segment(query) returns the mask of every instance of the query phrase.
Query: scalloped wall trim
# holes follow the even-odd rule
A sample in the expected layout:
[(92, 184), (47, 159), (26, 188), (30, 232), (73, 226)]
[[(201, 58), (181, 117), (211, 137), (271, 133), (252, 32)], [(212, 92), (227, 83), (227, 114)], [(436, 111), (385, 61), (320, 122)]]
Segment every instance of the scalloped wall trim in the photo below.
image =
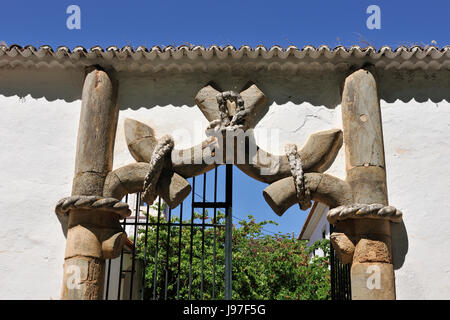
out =
[(312, 46), (306, 46), (301, 49), (295, 46), (289, 46), (285, 48), (278, 46), (267, 48), (263, 46), (243, 46), (238, 49), (232, 46), (221, 47), (217, 46), (204, 47), (200, 46), (160, 47), (156, 46), (149, 48), (140, 46), (135, 49), (129, 46), (122, 47), (110, 46), (105, 49), (99, 46), (95, 46), (89, 49), (79, 46), (72, 49), (65, 46), (60, 46), (55, 50), (51, 47), (46, 45), (36, 48), (30, 45), (23, 47), (17, 45), (5, 46), (0, 44), (0, 67), (6, 66), (41, 67), (80, 67), (95, 64), (113, 68), (119, 71), (130, 71), (157, 72), (163, 70), (177, 72), (233, 67), (238, 65), (253, 69), (284, 69), (332, 69), (347, 68), (352, 65), (373, 64), (376, 68), (387, 69), (431, 69), (435, 70), (450, 69), (450, 45), (440, 48), (432, 46), (424, 47), (417, 46), (409, 47), (402, 46), (395, 49), (385, 46), (380, 48), (352, 46), (348, 48), (339, 46), (332, 49), (324, 45), (316, 48)]

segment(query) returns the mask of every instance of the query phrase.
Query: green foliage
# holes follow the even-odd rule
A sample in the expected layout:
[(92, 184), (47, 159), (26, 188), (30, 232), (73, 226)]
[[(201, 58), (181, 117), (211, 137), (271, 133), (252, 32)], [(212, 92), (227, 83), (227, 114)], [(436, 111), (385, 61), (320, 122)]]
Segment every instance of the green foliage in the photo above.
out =
[[(277, 234), (272, 236), (264, 234), (263, 227), (268, 224), (277, 224), (272, 221), (256, 222), (254, 217), (249, 215), (247, 220), (240, 221), (238, 226), (233, 226), (233, 269), (233, 299), (296, 299), (305, 300), (330, 299), (329, 240), (323, 239), (307, 249), (305, 241), (295, 239), (290, 235)], [(154, 289), (158, 298), (165, 298), (165, 286), (167, 281), (167, 298), (177, 298), (177, 288), (179, 276), (179, 299), (224, 299), (224, 273), (225, 257), (224, 253), (225, 227), (218, 228), (195, 226), (183, 226), (181, 234), (179, 226), (170, 226), (166, 225), (158, 226), (149, 226), (147, 232), (143, 229), (138, 230), (137, 249), (137, 258), (146, 260), (145, 281), (145, 298), (152, 298)], [(311, 252), (321, 248), (325, 253), (324, 257), (311, 257)], [(224, 214), (219, 212), (216, 218), (218, 223), (224, 224)], [(213, 219), (205, 215), (205, 223), (214, 223)], [(201, 221), (202, 215), (195, 213), (195, 221)], [(171, 223), (180, 223), (179, 218), (173, 217)], [(149, 222), (155, 223), (157, 219), (149, 216)], [(191, 292), (189, 297), (189, 281), (192, 281)], [(203, 294), (201, 293), (202, 273), (203, 275)], [(152, 286), (157, 275), (156, 288)], [(153, 268), (157, 259), (157, 269)], [(158, 236), (159, 240), (158, 249), (156, 245)], [(147, 250), (144, 249), (147, 237)], [(190, 220), (182, 223), (190, 224)]]

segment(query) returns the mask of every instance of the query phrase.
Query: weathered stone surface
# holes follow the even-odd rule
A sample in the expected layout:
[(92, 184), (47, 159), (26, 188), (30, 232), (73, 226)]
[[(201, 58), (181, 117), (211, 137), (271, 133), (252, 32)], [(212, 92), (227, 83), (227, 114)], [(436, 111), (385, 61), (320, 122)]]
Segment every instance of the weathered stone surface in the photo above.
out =
[[(91, 67), (87, 71), (82, 94), (82, 103), (77, 142), (77, 151), (75, 165), (75, 176), (73, 181), (72, 194), (74, 196), (102, 196), (105, 178), (112, 169), (114, 144), (119, 110), (117, 102), (117, 86), (104, 71)], [(105, 267), (105, 258), (116, 258), (120, 254), (126, 235), (119, 223), (119, 215), (113, 211), (93, 208), (81, 209), (72, 208), (69, 213), (62, 292), (62, 299), (102, 299)], [(78, 201), (91, 201), (90, 197), (86, 197)], [(101, 199), (97, 202), (107, 201), (116, 199)]]
[[(306, 172), (322, 172), (329, 168), (334, 160), (342, 144), (342, 131), (338, 129), (333, 129), (315, 133), (310, 136), (305, 144), (298, 152), (299, 156), (302, 160), (303, 170)], [(286, 155), (272, 155), (259, 148), (256, 153), (244, 164), (236, 163), (236, 166), (246, 174), (262, 182), (271, 183), (280, 179), (291, 176), (291, 171), (288, 159)], [(180, 150), (175, 148), (171, 153), (172, 165), (172, 170), (177, 173), (186, 178), (198, 175), (213, 169), (217, 164), (208, 164), (204, 162), (204, 154), (211, 154), (210, 150), (218, 152), (220, 146), (215, 137), (210, 137), (200, 145), (188, 149)], [(130, 126), (124, 131), (128, 134), (127, 141), (133, 141), (133, 143), (128, 145), (133, 156), (138, 161), (149, 162), (151, 158), (151, 153), (146, 150), (154, 150), (158, 140), (153, 138), (141, 136), (153, 132), (153, 130), (147, 126), (134, 120), (128, 119), (124, 126)], [(237, 149), (242, 147), (234, 144), (234, 156), (237, 157), (240, 151)], [(261, 174), (271, 166), (274, 168), (269, 174)], [(251, 142), (255, 139), (249, 139)]]
[(200, 90), (195, 97), (195, 101), (206, 118), (210, 122), (217, 119), (220, 119), (220, 112), (216, 98), (216, 96), (221, 93), (210, 85), (208, 85)]
[[(259, 117), (262, 107), (267, 103), (267, 99), (263, 92), (254, 84), (239, 94), (242, 98), (244, 102), (245, 113), (246, 113), (244, 130), (248, 128), (253, 128), (256, 124), (256, 122)], [(221, 112), (216, 97), (222, 93), (208, 85), (200, 90), (196, 96), (195, 101), (201, 111), (209, 122), (216, 120), (221, 119)], [(236, 110), (236, 106), (232, 107), (231, 103), (227, 103), (228, 113), (231, 116), (235, 115)]]
[(382, 263), (361, 263), (353, 262), (351, 269), (351, 282), (352, 300), (394, 300), (395, 298), (394, 269), (392, 264)]
[(327, 213), (327, 219), (330, 224), (335, 224), (340, 221), (351, 219), (376, 220), (387, 220), (393, 222), (402, 222), (402, 212), (394, 207), (381, 204), (378, 203), (370, 204), (352, 203), (352, 204), (340, 206), (332, 209)]
[(59, 216), (65, 216), (70, 215), (70, 212), (76, 209), (80, 209), (89, 210), (112, 212), (123, 218), (128, 217), (131, 213), (128, 204), (119, 200), (115, 198), (107, 198), (100, 196), (91, 196), (75, 195), (77, 196), (72, 196), (61, 199), (57, 204), (55, 208), (55, 213)]
[(91, 257), (73, 257), (65, 260), (64, 265), (63, 287), (61, 295), (61, 299), (66, 300), (103, 300), (104, 288), (105, 260)]
[(285, 148), (287, 157), (290, 164), (292, 177), (293, 177), (296, 189), (297, 197), (301, 210), (306, 210), (311, 207), (311, 197), (310, 190), (305, 187), (305, 181), (301, 158), (298, 155), (297, 148), (295, 144), (289, 144), (285, 146)]
[(286, 177), (288, 178), (281, 179), (273, 183), (266, 187), (263, 191), (263, 197), (267, 203), (277, 215), (282, 216), (287, 209), (298, 202), (294, 181), (293, 177)]
[(110, 197), (118, 199), (122, 199), (126, 194), (131, 194), (143, 191), (143, 183), (148, 170), (149, 163), (139, 162), (121, 167), (109, 173), (105, 181), (103, 193), (104, 197)]
[(354, 167), (348, 170), (346, 180), (350, 185), (354, 193), (355, 202), (360, 203), (378, 203), (387, 205), (388, 201), (387, 196), (387, 190), (385, 169), (380, 167), (371, 166), (367, 167)]
[(186, 197), (190, 194), (192, 188), (188, 181), (176, 173), (172, 171), (167, 170), (163, 170), (157, 185), (157, 193), (160, 195), (170, 208), (174, 208), (181, 204)]
[[(127, 194), (142, 192), (145, 178), (148, 172), (149, 164), (140, 162), (124, 166), (109, 173), (105, 183), (105, 187), (103, 193), (105, 197), (112, 197), (117, 199), (121, 199)], [(189, 194), (191, 190), (191, 187), (188, 181), (181, 176), (168, 169), (163, 169), (162, 171), (156, 187), (157, 194), (161, 196), (170, 208), (174, 208), (180, 204)]]
[[(110, 249), (114, 247), (114, 243), (117, 245), (123, 244), (124, 239), (120, 239), (120, 237), (126, 236), (120, 224), (116, 213), (99, 209), (99, 210), (92, 209), (88, 210), (84, 209), (72, 209), (69, 219), (65, 259), (78, 256), (84, 256), (95, 257), (100, 259), (111, 258), (113, 253), (119, 254), (121, 253)], [(105, 257), (102, 246), (106, 240), (105, 248), (108, 250)]]
[(106, 259), (113, 259), (119, 257), (121, 254), (122, 249), (127, 240), (127, 236), (125, 232), (119, 231), (108, 238), (102, 242), (102, 248), (103, 258)]
[[(311, 189), (313, 193), (313, 199), (327, 204), (331, 208), (341, 205), (348, 204), (354, 202), (353, 195), (350, 187), (347, 182), (328, 174), (320, 174), (320, 180), (315, 189)], [(314, 173), (307, 173), (307, 179), (309, 180)]]
[(125, 136), (128, 148), (131, 154), (136, 160), (138, 162), (145, 162), (145, 159), (150, 159), (152, 155), (153, 150), (157, 143), (153, 129), (146, 125), (138, 121), (132, 119), (126, 118), (124, 124)]
[(106, 175), (106, 173), (86, 172), (82, 172), (75, 176), (74, 177), (72, 185), (72, 195), (87, 195), (85, 196), (93, 195), (97, 195), (101, 194), (101, 190), (102, 190)]
[(354, 230), (359, 230), (359, 235), (365, 235), (372, 238), (378, 236), (383, 236), (390, 237), (391, 233), (391, 222), (387, 219), (356, 219), (351, 222), (353, 222)]
[[(213, 169), (216, 165), (204, 163), (203, 156), (206, 150), (216, 145), (216, 141), (214, 137), (209, 137), (199, 145), (186, 149), (175, 149), (171, 151), (172, 166), (173, 170), (182, 176), (186, 178), (198, 175)], [(153, 129), (142, 123), (132, 119), (126, 119), (124, 125), (128, 148), (132, 156), (138, 162), (150, 162), (154, 149), (159, 141), (154, 136)]]
[(355, 72), (346, 78), (342, 95), (342, 115), (344, 131), (344, 139), (346, 155), (346, 165), (348, 170), (354, 167), (363, 166), (374, 166), (385, 167), (383, 139), (380, 110), (376, 82), (373, 76), (369, 71), (361, 69)]
[(158, 181), (162, 171), (164, 167), (165, 162), (171, 161), (169, 157), (174, 145), (173, 139), (170, 135), (166, 135), (160, 139), (154, 149), (147, 174), (144, 180), (143, 192), (142, 197), (146, 203), (151, 204), (155, 201), (158, 196), (156, 190)]
[(356, 247), (354, 258), (354, 262), (363, 263), (372, 262), (391, 263), (392, 261), (389, 247), (390, 243), (386, 244), (384, 241), (365, 239), (361, 239), (358, 243)]
[[(87, 74), (83, 88), (82, 99), (82, 103), (77, 143), (77, 152), (75, 168), (75, 178), (72, 193), (74, 195), (81, 194), (86, 195), (101, 195), (103, 183), (107, 173), (112, 170), (113, 158), (113, 153), (117, 123), (118, 116), (117, 91), (117, 87), (105, 72), (100, 70), (95, 69)], [(83, 173), (93, 173), (88, 176)], [(86, 188), (90, 189), (88, 194)], [(84, 183), (84, 179), (89, 180)]]
[[(303, 172), (323, 172), (329, 168), (334, 160), (342, 144), (342, 131), (338, 129), (332, 129), (311, 134), (305, 144), (299, 149), (298, 154), (302, 161)], [(239, 169), (256, 180), (268, 183), (272, 183), (280, 179), (291, 176), (291, 169), (287, 155), (273, 155), (259, 148), (257, 152), (246, 164), (235, 164)], [(272, 167), (269, 174), (261, 174), (261, 172), (267, 171), (268, 167)]]
[(103, 288), (105, 272), (105, 259), (113, 259), (119, 256), (126, 238), (126, 234), (121, 227), (119, 222), (118, 217), (115, 213), (102, 210), (95, 210), (73, 209), (69, 216), (69, 227), (67, 237), (64, 268), (62, 295), (62, 299), (76, 299), (95, 300), (103, 298)]
[(343, 233), (341, 233), (333, 232), (330, 236), (330, 241), (333, 246), (334, 249), (338, 258), (341, 263), (346, 264), (352, 263), (355, 247), (352, 241)]
[(262, 107), (267, 103), (267, 98), (263, 92), (254, 84), (248, 88), (240, 93), (241, 96), (244, 101), (244, 106), (248, 113), (248, 116), (246, 120), (246, 125), (250, 128), (254, 128), (257, 122), (260, 117), (262, 111)]
[[(376, 82), (372, 74), (366, 70), (358, 70), (346, 78), (342, 95), (342, 117), (343, 121), (347, 176), (346, 180), (351, 187), (355, 203), (388, 205), (386, 181), (383, 136), (381, 120), (381, 113), (377, 90)], [(395, 299), (395, 290), (393, 266), (389, 263), (380, 263), (392, 261), (390, 254), (390, 234), (385, 234), (388, 229), (389, 219), (388, 215), (383, 219), (373, 219), (375, 215), (370, 215), (365, 219), (356, 214), (350, 214), (346, 216), (357, 218), (354, 222), (345, 225), (353, 228), (353, 234), (346, 234), (353, 239), (356, 245), (351, 272), (352, 292), (353, 299)], [(340, 215), (345, 214), (353, 208), (344, 208)], [(373, 272), (368, 279), (367, 272)], [(365, 263), (369, 261), (374, 261), (374, 263)], [(331, 211), (329, 216), (333, 216)], [(376, 285), (371, 282), (375, 281)]]
[[(325, 203), (331, 207), (333, 207), (352, 202), (352, 194), (350, 188), (346, 182), (330, 175), (318, 173), (307, 173), (305, 176), (305, 185), (310, 191), (313, 200)], [(281, 215), (290, 207), (298, 202), (296, 190), (293, 177), (288, 177), (274, 182), (264, 189), (263, 194), (266, 201), (276, 214)]]

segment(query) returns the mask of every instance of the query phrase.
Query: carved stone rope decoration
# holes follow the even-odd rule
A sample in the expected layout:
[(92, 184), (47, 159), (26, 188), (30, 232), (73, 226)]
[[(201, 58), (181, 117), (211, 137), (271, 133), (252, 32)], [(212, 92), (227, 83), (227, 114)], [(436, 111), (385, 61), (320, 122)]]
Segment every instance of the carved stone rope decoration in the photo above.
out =
[(170, 154), (174, 146), (174, 142), (172, 137), (168, 135), (164, 135), (158, 142), (153, 152), (149, 165), (149, 170), (145, 178), (143, 188), (144, 191), (142, 196), (145, 202), (150, 205), (155, 201), (157, 197), (156, 186), (158, 182), (160, 176), (163, 169), (166, 156)]
[(61, 199), (57, 204), (55, 210), (56, 214), (61, 216), (69, 213), (70, 210), (75, 209), (107, 209), (116, 213), (122, 217), (128, 217), (131, 213), (128, 204), (114, 198), (106, 198), (98, 196), (92, 196), (76, 195)]
[(285, 151), (288, 158), (292, 176), (293, 176), (298, 201), (299, 205), (302, 210), (306, 210), (311, 207), (311, 196), (310, 191), (305, 185), (305, 177), (303, 171), (301, 159), (297, 151), (297, 146), (294, 144), (287, 144), (285, 147)]
[[(239, 129), (244, 127), (246, 118), (248, 113), (244, 106), (244, 101), (242, 97), (237, 93), (233, 91), (226, 91), (216, 95), (218, 106), (220, 113), (220, 119), (218, 119), (211, 121), (206, 131), (213, 129), (216, 131), (229, 130), (234, 130)], [(230, 113), (227, 107), (227, 101), (234, 101), (236, 105), (236, 110), (235, 114), (231, 117)]]
[(349, 219), (367, 218), (378, 219), (388, 219), (393, 222), (402, 222), (402, 212), (394, 207), (392, 206), (380, 204), (351, 204), (337, 207), (330, 210), (327, 215), (327, 219), (331, 224), (335, 224), (339, 221)]

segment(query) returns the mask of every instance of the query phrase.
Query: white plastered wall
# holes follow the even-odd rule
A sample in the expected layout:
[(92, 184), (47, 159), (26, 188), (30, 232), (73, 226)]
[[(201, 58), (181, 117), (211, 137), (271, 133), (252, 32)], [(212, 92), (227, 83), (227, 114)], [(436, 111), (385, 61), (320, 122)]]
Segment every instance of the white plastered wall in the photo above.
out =
[(69, 103), (59, 100), (49, 102), (45, 98), (35, 99), (28, 96), (21, 100), (16, 96), (8, 97), (0, 96), (0, 182), (0, 218), (1, 222), (0, 241), (0, 299), (58, 299), (61, 286), (63, 260), (65, 245), (65, 238), (59, 222), (54, 213), (55, 200), (70, 195), (74, 168), (77, 129), (81, 103), (77, 101)]

